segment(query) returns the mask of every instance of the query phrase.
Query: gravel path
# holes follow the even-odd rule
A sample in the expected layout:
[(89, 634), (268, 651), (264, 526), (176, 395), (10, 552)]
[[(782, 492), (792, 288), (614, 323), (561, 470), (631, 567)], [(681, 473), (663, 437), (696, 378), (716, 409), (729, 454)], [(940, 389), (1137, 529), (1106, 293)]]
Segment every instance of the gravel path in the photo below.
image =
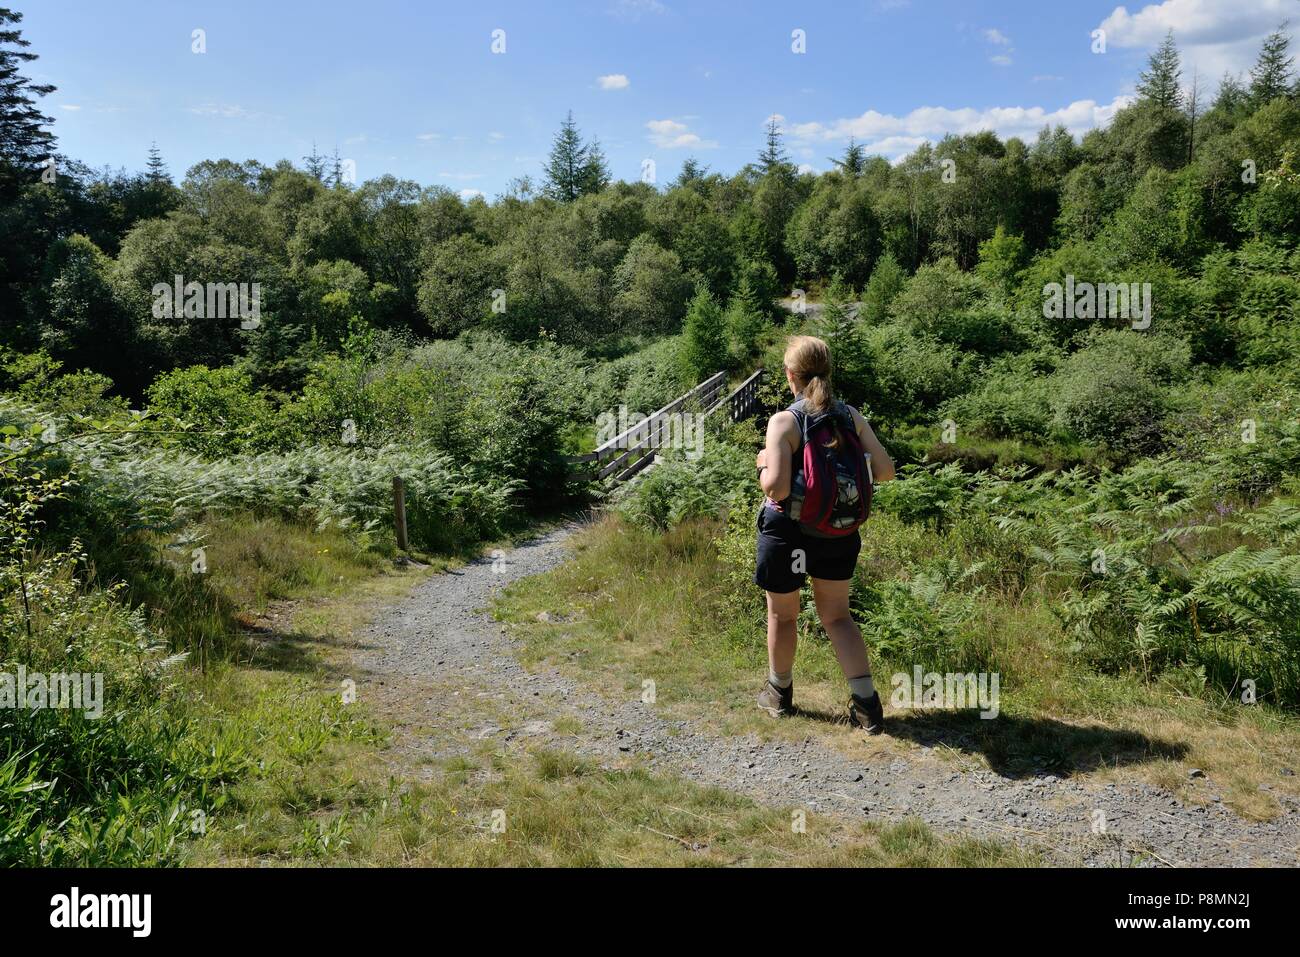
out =
[[(399, 724), (395, 759), (410, 773), (430, 773), (427, 758), (465, 750), (463, 738), (495, 739), (504, 747), (525, 739), (618, 766), (637, 758), (660, 770), (747, 795), (764, 804), (882, 820), (919, 818), (938, 830), (1011, 841), (1039, 849), (1051, 863), (1102, 866), (1145, 864), (1239, 866), (1300, 864), (1300, 802), (1287, 798), (1284, 813), (1268, 823), (1245, 822), (1220, 804), (1185, 805), (1168, 791), (1140, 783), (1101, 786), (1051, 775), (1016, 780), (975, 766), (963, 770), (922, 744), (897, 748), (864, 741), (864, 759), (857, 762), (816, 742), (764, 742), (753, 736), (725, 737), (687, 721), (665, 719), (638, 699), (613, 701), (552, 670), (527, 671), (516, 659), (511, 639), (486, 611), (494, 593), (507, 583), (554, 568), (565, 559), (564, 540), (577, 528), (570, 526), (527, 542), (498, 560), (483, 559), (420, 583), (408, 597), (385, 610), (359, 637), (360, 691), (381, 703), (381, 713)], [(556, 732), (554, 722), (566, 714), (582, 723), (578, 734)], [(1093, 833), (1098, 810), (1105, 814), (1105, 834)]]

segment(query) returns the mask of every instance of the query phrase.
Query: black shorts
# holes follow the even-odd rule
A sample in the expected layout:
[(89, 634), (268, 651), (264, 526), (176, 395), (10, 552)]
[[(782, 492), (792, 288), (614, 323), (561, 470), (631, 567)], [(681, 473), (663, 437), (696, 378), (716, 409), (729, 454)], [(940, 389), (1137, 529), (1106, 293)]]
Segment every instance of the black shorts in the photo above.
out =
[(757, 558), (754, 582), (766, 591), (785, 593), (799, 590), (805, 583), (807, 575), (821, 579), (839, 581), (851, 579), (861, 547), (859, 532), (839, 538), (820, 538), (804, 534), (798, 524), (782, 513), (765, 505), (760, 508), (757, 523)]

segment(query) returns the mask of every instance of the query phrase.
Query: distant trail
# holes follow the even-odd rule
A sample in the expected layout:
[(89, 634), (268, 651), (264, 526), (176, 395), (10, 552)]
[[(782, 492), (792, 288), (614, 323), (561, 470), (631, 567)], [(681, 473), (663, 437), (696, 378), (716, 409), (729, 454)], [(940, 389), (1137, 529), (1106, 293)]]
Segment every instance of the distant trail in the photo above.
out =
[[(876, 820), (921, 819), (938, 830), (1034, 846), (1053, 864), (1128, 865), (1144, 850), (1148, 865), (1300, 865), (1300, 802), (1284, 797), (1285, 814), (1267, 823), (1248, 823), (1220, 805), (1185, 806), (1168, 791), (1142, 784), (1100, 786), (1049, 776), (1019, 780), (941, 760), (931, 748), (883, 738), (862, 741), (863, 759), (854, 761), (818, 743), (763, 742), (752, 736), (722, 737), (689, 721), (666, 720), (638, 699), (611, 700), (550, 669), (529, 672), (515, 659), (515, 644), (485, 612), (495, 593), (508, 582), (553, 569), (566, 559), (565, 541), (580, 525), (549, 532), (509, 552), (504, 564), (486, 558), (424, 581), (358, 635), (359, 691), (397, 724), (394, 774), (427, 775), (426, 758), (466, 752), (465, 739), (494, 739), (504, 748), (524, 738), (621, 767), (637, 755), (659, 770), (750, 796), (763, 804)], [(577, 719), (584, 729), (577, 735), (556, 733), (553, 723), (563, 715)], [(1093, 812), (1100, 807), (1106, 815), (1107, 834), (1092, 834)]]

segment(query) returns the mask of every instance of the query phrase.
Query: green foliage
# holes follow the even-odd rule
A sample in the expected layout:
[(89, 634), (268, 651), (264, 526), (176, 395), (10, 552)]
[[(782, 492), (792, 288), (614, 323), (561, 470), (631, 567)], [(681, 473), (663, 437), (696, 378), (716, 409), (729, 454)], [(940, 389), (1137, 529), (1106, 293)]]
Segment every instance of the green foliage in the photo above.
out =
[(1025, 259), (1024, 241), (1021, 237), (1008, 234), (1003, 226), (999, 224), (992, 237), (979, 245), (979, 261), (975, 269), (976, 273), (988, 281), (993, 288), (1009, 293), (1014, 289), (1019, 271), (1023, 267)]
[(391, 340), (365, 333), (353, 336), (344, 355), (327, 357), (315, 366), (299, 399), (283, 408), (274, 433), (282, 448), (295, 448), (305, 441), (335, 447), (350, 443), (375, 448), (415, 441), (461, 462), (470, 474), (483, 476), (487, 484), (503, 483), (520, 491), (527, 503), (554, 501), (566, 484), (563, 437), (572, 420), (591, 414), (580, 387), (582, 357), (571, 349), (545, 343), (533, 348), (518, 346), (494, 336), (438, 343), (411, 352)]
[(689, 381), (700, 382), (725, 368), (728, 363), (728, 338), (723, 313), (706, 287), (702, 283), (698, 288), (687, 312), (680, 355), (684, 377)]
[(770, 315), (774, 308), (774, 302), (781, 294), (779, 280), (775, 269), (769, 261), (758, 259), (745, 259), (739, 266), (738, 290), (740, 282), (747, 285), (753, 300), (761, 310)]
[(879, 224), (871, 208), (869, 188), (852, 179), (839, 182), (828, 178), (821, 181), (808, 200), (801, 204), (787, 226), (785, 242), (800, 276), (807, 278), (839, 274), (850, 284), (860, 285), (867, 280), (879, 245)]
[[(116, 590), (87, 592), (78, 576), (88, 558), (75, 541), (67, 551), (37, 551), (43, 513), (72, 489), (72, 479), (41, 470), (43, 443), (35, 432), (32, 440), (0, 462), (0, 674), (5, 676), (9, 698), (0, 715), (0, 865), (173, 864), (191, 823), (186, 806), (210, 813), (224, 802), (219, 787), (240, 765), (237, 755), (202, 753), (188, 742), (190, 727), (174, 715), (174, 686), (167, 673), (185, 657), (164, 657), (165, 643), (147, 626), (142, 609), (132, 611), (116, 600)], [(43, 680), (45, 691), (36, 698), (14, 678), (20, 667)]]
[(445, 241), (431, 250), (418, 292), (420, 311), (428, 319), (431, 330), (438, 335), (455, 335), (479, 323), (490, 312), (494, 282), (494, 269), (487, 246), (468, 235), (459, 235)]
[(266, 396), (254, 389), (251, 377), (247, 372), (231, 367), (211, 369), (201, 365), (185, 369), (178, 369), (160, 376), (147, 390), (148, 408), (159, 427), (180, 433), (173, 438), (182, 448), (214, 457), (235, 452), (270, 448), (280, 443), (273, 434), (275, 413)]
[(870, 359), (869, 369), (860, 381), (844, 376), (836, 386), (846, 395), (859, 391), (872, 416), (890, 424), (918, 421), (927, 418), (946, 401), (968, 390), (974, 369), (972, 357), (966, 356), (955, 346), (915, 332), (909, 326), (899, 323), (867, 328), (863, 334)]
[(119, 397), (109, 396), (114, 384), (107, 376), (87, 370), (73, 373), (62, 373), (63, 363), (56, 360), (43, 350), (28, 354), (17, 353), (0, 345), (0, 392), (12, 392), (25, 402), (38, 404), (54, 413), (91, 416), (108, 419), (126, 413), (126, 402)]
[(940, 669), (947, 671), (985, 670), (987, 662), (972, 657), (963, 647), (968, 643), (964, 632), (970, 628), (976, 598), (981, 590), (978, 586), (965, 590), (961, 587), (982, 570), (978, 565), (962, 569), (953, 562), (936, 561), (916, 568), (908, 579), (867, 584), (856, 598), (864, 629), (873, 636), (874, 651), (891, 660), (908, 662), (925, 670)]
[(585, 385), (573, 384), (575, 396), (585, 393), (587, 401), (581, 413), (592, 420), (602, 412), (616, 410), (619, 405), (627, 405), (630, 414), (648, 415), (698, 383), (683, 376), (683, 365), (679, 356), (682, 344), (680, 336), (657, 340), (652, 344), (609, 361), (600, 363), (590, 370)]
[(891, 252), (886, 251), (877, 262), (863, 293), (862, 314), (869, 323), (878, 324), (885, 321), (894, 300), (907, 285), (907, 276)]
[(853, 292), (836, 276), (826, 291), (824, 298), (824, 307), (816, 325), (816, 332), (829, 346), (833, 360), (832, 382), (838, 398), (856, 407), (863, 405), (868, 399), (867, 383), (872, 373), (872, 357), (863, 333), (863, 328), (856, 311), (850, 304), (854, 298)]
[(990, 437), (1034, 440), (1046, 438), (1050, 432), (1053, 416), (1051, 403), (1054, 391), (1051, 375), (1057, 362), (1050, 354), (1024, 353), (994, 360), (982, 375), (976, 388), (948, 403), (945, 414), (963, 430), (971, 430)]
[(609, 175), (604, 156), (597, 143), (584, 143), (570, 111), (556, 135), (545, 170), (546, 178), (544, 189), (547, 196), (560, 202), (569, 203), (586, 194), (597, 192), (606, 185)]
[(625, 488), (618, 498), (618, 509), (625, 517), (646, 528), (662, 531), (695, 517), (715, 518), (748, 504), (753, 494), (754, 457), (753, 452), (708, 433), (703, 457), (696, 460), (683, 451), (673, 450), (660, 454), (643, 479)]
[(682, 272), (680, 260), (676, 254), (659, 246), (647, 236), (643, 235), (632, 242), (615, 272), (614, 281), (616, 293), (612, 307), (624, 323), (625, 330), (652, 334), (674, 331), (684, 314), (690, 291), (689, 281)]
[(744, 369), (751, 357), (758, 351), (772, 326), (769, 316), (770, 308), (763, 303), (751, 285), (747, 275), (742, 275), (734, 295), (727, 305), (724, 316), (724, 323), (730, 343), (731, 364)]
[(1107, 446), (1124, 453), (1153, 452), (1161, 446), (1165, 415), (1170, 410), (1163, 386), (1186, 377), (1191, 350), (1179, 340), (1112, 329), (1093, 336), (1087, 346), (1065, 360), (1054, 378), (1052, 404), (1057, 424), (1089, 442)]
[(982, 273), (961, 272), (952, 260), (944, 259), (933, 265), (922, 266), (892, 302), (890, 312), (896, 322), (903, 323), (921, 336), (932, 337), (961, 349), (987, 355), (993, 355), (1018, 345), (1018, 337), (1006, 312), (993, 304), (994, 288)]

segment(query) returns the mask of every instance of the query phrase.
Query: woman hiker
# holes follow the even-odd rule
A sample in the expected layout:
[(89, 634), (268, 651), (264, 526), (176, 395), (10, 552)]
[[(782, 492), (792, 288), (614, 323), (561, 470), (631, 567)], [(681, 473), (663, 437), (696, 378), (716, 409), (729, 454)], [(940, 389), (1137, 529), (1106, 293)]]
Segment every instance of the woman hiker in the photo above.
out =
[(862, 542), (858, 530), (869, 509), (871, 484), (892, 479), (896, 473), (891, 459), (859, 411), (835, 399), (831, 382), (831, 355), (826, 342), (812, 336), (794, 336), (784, 352), (785, 375), (796, 402), (770, 418), (764, 447), (755, 460), (765, 500), (758, 516), (756, 583), (766, 591), (769, 675), (758, 697), (758, 706), (777, 717), (793, 708), (793, 672), (801, 588), (810, 574), (817, 612), (850, 687), (849, 720), (852, 725), (875, 735), (884, 730), (883, 706), (873, 682), (864, 639), (850, 612), (850, 582)]

